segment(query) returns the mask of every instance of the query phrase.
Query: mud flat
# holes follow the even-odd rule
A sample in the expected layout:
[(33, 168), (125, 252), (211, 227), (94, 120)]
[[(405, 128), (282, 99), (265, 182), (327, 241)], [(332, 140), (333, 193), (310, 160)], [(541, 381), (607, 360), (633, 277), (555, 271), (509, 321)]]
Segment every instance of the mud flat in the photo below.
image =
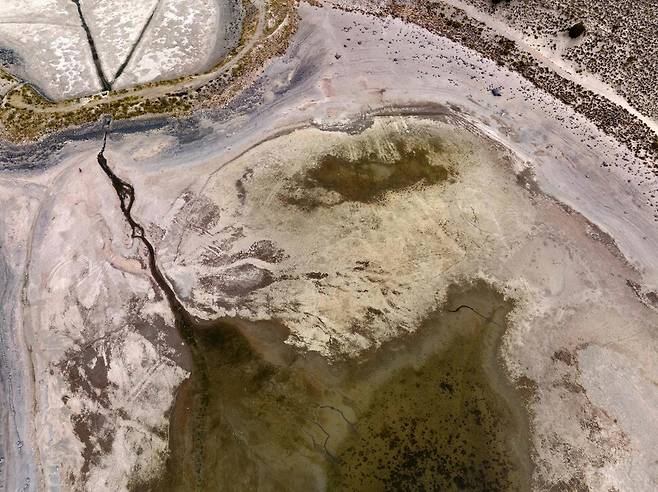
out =
[[(166, 196), (135, 204), (142, 216), (167, 217), (157, 228), (169, 231), (154, 241), (163, 266), (186, 307), (196, 318), (212, 320), (217, 313), (226, 319), (281, 323), (287, 327), (286, 343), (303, 351), (317, 352), (337, 364), (351, 358), (359, 359), (421, 329), (438, 309), (445, 307), (451, 286), (482, 280), (513, 302), (499, 352), (514, 387), (522, 390), (529, 413), (531, 472), (505, 474), (505, 479), (517, 484), (530, 474), (533, 488), (561, 487), (565, 484), (635, 484), (641, 487), (652, 481), (651, 466), (640, 451), (644, 437), (623, 423), (645, 421), (638, 415), (613, 415), (611, 407), (592, 403), (585, 388), (601, 370), (591, 365), (581, 367), (576, 361), (593, 347), (617, 347), (611, 351), (629, 351), (649, 366), (645, 348), (657, 343), (650, 329), (657, 315), (632, 283), (642, 283), (641, 274), (631, 267), (609, 236), (572, 209), (543, 194), (526, 163), (494, 141), (458, 112), (444, 109), (431, 117), (373, 117), (367, 125), (345, 125), (346, 131), (303, 128), (263, 142), (225, 165), (202, 160), (193, 165), (206, 170), (204, 179), (180, 182), (176, 200), (171, 198), (172, 181)], [(398, 375), (376, 385), (381, 400), (359, 406), (362, 422), (381, 434), (381, 420), (396, 414), (411, 422), (411, 414), (436, 403), (402, 398)], [(387, 480), (385, 469), (356, 461), (366, 445), (381, 445), (383, 437), (349, 437), (324, 452), (352, 464), (329, 474), (329, 483), (353, 484), (362, 480)], [(480, 402), (496, 415), (518, 409), (495, 398)], [(455, 362), (437, 355), (426, 368), (445, 368)], [(520, 465), (511, 450), (497, 462)], [(161, 167), (150, 179), (167, 180), (168, 171)], [(495, 474), (485, 478), (496, 488), (505, 481)], [(388, 402), (408, 399), (408, 408), (392, 408)], [(326, 435), (320, 430), (312, 437), (322, 449)], [(403, 457), (391, 454), (377, 458), (392, 464)], [(447, 410), (436, 412), (437, 418), (456, 418)], [(650, 380), (642, 377), (637, 384), (649, 391)], [(470, 446), (477, 446), (467, 431), (463, 437)], [(434, 480), (431, 470), (417, 480)], [(422, 387), (424, 378), (407, 375)], [(483, 415), (481, 421), (484, 426), (494, 417)], [(622, 391), (616, 398), (636, 398)], [(473, 346), (461, 341), (463, 351)], [(627, 474), (630, 467), (642, 473)], [(565, 454), (564, 448), (579, 450)]]
[(41, 93), (51, 98), (66, 98), (98, 92), (103, 89), (97, 78), (92, 55), (87, 46), (86, 34), (80, 23), (74, 2), (67, 0), (43, 1), (13, 2), (17, 7), (9, 6), (0, 13), (0, 47), (11, 50), (20, 61), (19, 67), (10, 67), (15, 74), (33, 83)]
[(427, 317), (416, 333), (391, 342), (360, 358), (328, 364), (326, 359), (300, 352), (283, 344), (287, 330), (273, 322), (250, 323), (236, 319), (197, 325), (198, 359), (190, 377), (179, 389), (170, 424), (170, 453), (164, 477), (155, 483), (135, 485), (135, 490), (190, 490), (193, 483), (200, 490), (219, 487), (229, 490), (314, 490), (323, 489), (398, 490), (402, 488), (485, 488), (489, 490), (528, 490), (531, 476), (528, 420), (522, 398), (510, 383), (499, 358), (500, 343), (511, 303), (485, 283), (451, 288), (445, 307)]

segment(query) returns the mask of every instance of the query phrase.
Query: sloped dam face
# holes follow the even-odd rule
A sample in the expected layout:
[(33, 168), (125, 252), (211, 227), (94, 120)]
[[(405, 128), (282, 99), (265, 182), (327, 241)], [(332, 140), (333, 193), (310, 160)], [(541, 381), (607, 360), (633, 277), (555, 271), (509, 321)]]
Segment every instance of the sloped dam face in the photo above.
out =
[(171, 453), (162, 477), (150, 483), (135, 485), (136, 490), (528, 490), (531, 472), (527, 418), (521, 398), (508, 380), (497, 355), (511, 303), (487, 283), (478, 282), (451, 288), (444, 308), (427, 316), (418, 332), (388, 343), (356, 360), (328, 362), (317, 355), (302, 354), (282, 343), (288, 333), (284, 326), (270, 322), (250, 323), (235, 318), (193, 327), (198, 344), (192, 376), (180, 388), (171, 415), (170, 441)]

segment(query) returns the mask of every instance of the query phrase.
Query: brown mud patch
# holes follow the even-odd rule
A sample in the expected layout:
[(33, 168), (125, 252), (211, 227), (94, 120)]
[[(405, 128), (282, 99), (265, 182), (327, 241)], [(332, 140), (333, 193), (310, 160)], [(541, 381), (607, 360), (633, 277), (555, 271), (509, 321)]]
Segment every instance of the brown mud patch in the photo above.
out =
[(445, 162), (448, 152), (438, 138), (429, 139), (425, 142), (408, 142), (395, 137), (382, 137), (381, 141), (363, 142), (355, 149), (338, 149), (336, 153), (322, 155), (315, 165), (294, 177), (293, 184), (282, 197), (283, 202), (308, 210), (323, 206), (331, 206), (346, 202), (374, 203), (383, 199), (387, 193), (405, 190), (417, 186), (430, 186), (446, 181), (455, 173)]
[(134, 486), (135, 490), (446, 490), (529, 490), (531, 471), (528, 418), (520, 394), (511, 386), (499, 361), (500, 340), (512, 303), (486, 283), (480, 282), (450, 289), (445, 307), (430, 315), (416, 332), (387, 343), (355, 359), (331, 363), (316, 354), (302, 353), (283, 343), (289, 331), (275, 322), (252, 323), (233, 319), (195, 326), (195, 366), (190, 378), (180, 388), (171, 414), (170, 453), (163, 475), (151, 483)]
[(82, 475), (86, 478), (91, 466), (95, 466), (99, 464), (103, 455), (108, 454), (111, 450), (114, 440), (114, 436), (106, 427), (107, 422), (106, 417), (99, 413), (93, 411), (85, 410), (81, 413), (72, 415), (71, 418), (74, 432), (84, 446), (82, 451), (83, 463), (81, 470)]

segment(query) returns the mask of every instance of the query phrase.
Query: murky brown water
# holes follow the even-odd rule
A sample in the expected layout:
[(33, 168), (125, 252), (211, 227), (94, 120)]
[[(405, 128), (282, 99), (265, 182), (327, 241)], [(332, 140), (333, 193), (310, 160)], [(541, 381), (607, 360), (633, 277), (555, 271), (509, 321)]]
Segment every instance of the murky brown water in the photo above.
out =
[[(446, 181), (454, 172), (447, 163), (450, 153), (438, 138), (426, 138), (421, 140), (401, 139), (399, 135), (383, 135), (380, 140), (354, 142), (350, 152), (343, 148), (344, 154), (329, 154), (321, 156), (316, 164), (297, 176), (295, 180), (294, 192), (285, 196), (283, 201), (308, 210), (328, 204), (333, 205), (347, 201), (366, 203), (376, 202), (384, 197), (386, 193), (404, 190), (417, 185), (426, 186)], [(319, 189), (336, 194), (334, 200), (329, 202), (318, 193)]]
[(191, 378), (182, 385), (173, 408), (170, 441), (171, 453), (166, 470), (159, 481), (134, 487), (138, 490), (471, 490), (529, 490), (530, 476), (527, 417), (520, 397), (507, 380), (497, 358), (499, 342), (511, 304), (487, 284), (479, 283), (450, 290), (446, 310), (431, 314), (416, 333), (388, 343), (356, 360), (329, 363), (317, 355), (299, 353), (284, 343), (286, 328), (274, 323), (247, 323), (236, 319), (197, 328), (198, 358)]

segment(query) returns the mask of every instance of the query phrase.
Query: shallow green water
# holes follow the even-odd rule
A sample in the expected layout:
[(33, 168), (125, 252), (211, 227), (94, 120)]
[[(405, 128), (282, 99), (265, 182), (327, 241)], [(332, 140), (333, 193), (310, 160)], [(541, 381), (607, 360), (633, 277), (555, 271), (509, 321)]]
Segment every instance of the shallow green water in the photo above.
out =
[(477, 328), (464, 335), (459, 335), (442, 351), (431, 356), (419, 367), (406, 367), (399, 370), (379, 388), (358, 422), (360, 432), (350, 435), (337, 449), (343, 463), (333, 468), (331, 489), (352, 490), (509, 490), (520, 487), (519, 474), (506, 442), (513, 418), (503, 402), (493, 391), (482, 363), (485, 322), (472, 319)]
[(196, 328), (196, 336), (199, 343), (195, 371), (180, 390), (173, 410), (170, 440), (171, 454), (164, 475), (152, 483), (135, 486), (138, 490), (524, 490), (529, 488), (528, 428), (521, 400), (500, 369), (496, 354), (510, 304), (488, 285), (480, 283), (450, 290), (447, 308), (468, 304), (456, 312), (436, 312), (429, 316), (417, 333), (400, 338), (356, 360), (329, 364), (320, 357), (299, 353), (282, 343), (287, 331), (276, 323), (247, 323), (236, 319)]

